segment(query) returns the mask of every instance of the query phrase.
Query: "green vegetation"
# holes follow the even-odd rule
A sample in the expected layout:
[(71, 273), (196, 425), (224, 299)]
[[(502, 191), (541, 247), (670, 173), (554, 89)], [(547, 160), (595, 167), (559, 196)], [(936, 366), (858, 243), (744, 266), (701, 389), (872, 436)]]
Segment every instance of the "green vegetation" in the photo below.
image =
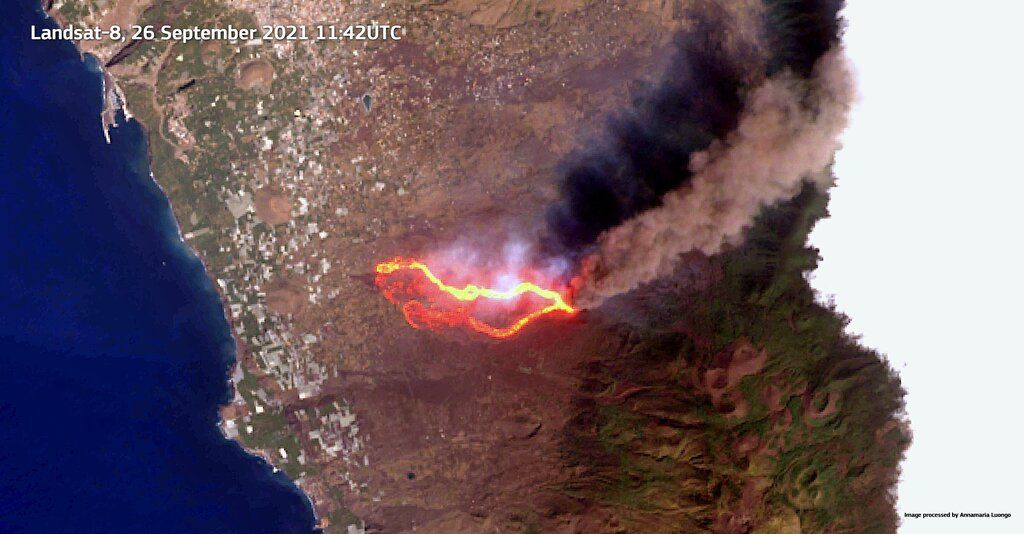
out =
[[(257, 392), (261, 387), (254, 376), (243, 370), (243, 377), (236, 385), (237, 391), (245, 400), (247, 405), (253, 407), (258, 405), (263, 409), (263, 413), (253, 413), (246, 417), (238, 419), (239, 427), (239, 441), (248, 448), (263, 450), (275, 455), (272, 462), (294, 479), (312, 472), (313, 466), (300, 464), (298, 460), (301, 448), (296, 436), (282, 410), (268, 405), (258, 397)], [(287, 454), (287, 459), (277, 458), (279, 449), (284, 449)], [(250, 433), (247, 428), (250, 424), (253, 429)]]
[[(835, 529), (863, 532), (893, 530), (896, 521), (888, 491), (896, 480), (899, 461), (910, 440), (901, 422), (904, 391), (883, 358), (843, 332), (848, 318), (817, 300), (804, 275), (817, 266), (817, 251), (805, 244), (814, 222), (826, 215), (827, 196), (808, 185), (796, 199), (766, 211), (750, 231), (746, 244), (710, 261), (707, 270), (721, 274), (714, 284), (682, 292), (657, 292), (656, 288), (641, 296), (663, 321), (656, 329), (614, 324), (631, 343), (620, 354), (600, 356), (581, 396), (579, 414), (563, 446), (566, 458), (578, 464), (584, 473), (561, 490), (603, 503), (639, 528), (723, 528), (730, 524), (786, 523), (795, 511), (805, 532)], [(760, 369), (713, 393), (706, 378), (711, 369), (729, 370), (736, 348), (745, 344), (767, 351), (767, 361)], [(624, 402), (607, 401), (621, 381), (647, 387)]]
[[(328, 525), (325, 532), (332, 533), (341, 533), (343, 534), (348, 532), (347, 527), (350, 525), (362, 526), (361, 520), (347, 508), (339, 505), (334, 511), (327, 515)], [(337, 488), (331, 488), (331, 493), (335, 503), (340, 503), (344, 501), (344, 495), (343, 491)]]

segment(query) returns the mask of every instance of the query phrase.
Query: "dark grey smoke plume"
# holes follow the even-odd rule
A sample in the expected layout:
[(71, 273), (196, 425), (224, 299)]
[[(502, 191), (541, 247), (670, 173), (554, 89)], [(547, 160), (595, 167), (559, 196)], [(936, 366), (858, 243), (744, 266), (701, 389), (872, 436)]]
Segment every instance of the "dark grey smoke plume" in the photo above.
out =
[(657, 89), (640, 100), (633, 109), (611, 119), (607, 138), (596, 145), (573, 153), (562, 165), (561, 200), (548, 211), (548, 231), (543, 246), (547, 254), (576, 260), (594, 244), (601, 233), (658, 204), (663, 195), (689, 180), (688, 164), (692, 154), (708, 147), (714, 139), (723, 137), (735, 127), (743, 105), (740, 94), (744, 79), (738, 52), (726, 53), (725, 42), (730, 31), (723, 14), (697, 20), (692, 29), (676, 38), (677, 49), (666, 77)]
[(818, 178), (817, 186), (830, 187), (830, 174), (818, 172), (830, 165), (838, 144), (838, 136), (845, 127), (853, 92), (850, 74), (839, 50), (826, 53), (818, 62), (812, 80), (802, 80), (788, 72), (769, 79), (749, 96), (746, 108), (738, 126), (723, 142), (716, 142), (708, 150), (695, 154), (689, 167), (693, 177), (688, 186), (666, 193), (661, 204), (602, 234), (597, 252), (585, 260), (581, 278), (585, 284), (577, 292), (577, 304), (586, 307), (597, 305), (605, 298), (630, 290), (641, 284), (671, 273), (680, 254), (695, 250), (711, 255), (720, 252), (724, 246), (741, 242), (746, 230), (763, 207), (791, 198), (800, 192), (805, 179)]
[(738, 44), (721, 10), (702, 9), (688, 33), (677, 40), (678, 53), (659, 88), (630, 111), (612, 122), (605, 144), (572, 155), (563, 166), (562, 199), (550, 209), (542, 250), (580, 263), (581, 284), (577, 297), (579, 305), (594, 306), (606, 298), (668, 273), (680, 254), (696, 249), (712, 255), (726, 244), (742, 241), (744, 231), (762, 207), (794, 196), (805, 178), (829, 165), (852, 98), (851, 82), (839, 49), (841, 0), (764, 0), (764, 27), (759, 60), (753, 45)]
[(844, 0), (765, 0), (764, 28), (766, 45), (770, 53), (767, 69), (769, 77), (787, 70), (803, 78), (810, 77), (818, 60), (838, 44), (843, 28), (843, 24), (839, 14), (844, 5)]

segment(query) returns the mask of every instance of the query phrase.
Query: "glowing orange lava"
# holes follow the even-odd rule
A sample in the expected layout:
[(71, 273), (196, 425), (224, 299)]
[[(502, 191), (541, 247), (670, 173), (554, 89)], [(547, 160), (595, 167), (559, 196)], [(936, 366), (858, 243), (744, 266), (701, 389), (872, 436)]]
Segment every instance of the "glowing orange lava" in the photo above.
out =
[[(545, 315), (553, 313), (576, 314), (577, 310), (567, 303), (565, 297), (557, 291), (544, 288), (530, 282), (521, 282), (510, 290), (502, 291), (470, 284), (460, 288), (446, 284), (423, 263), (415, 259), (395, 258), (376, 265), (376, 284), (391, 302), (400, 303), (406, 319), (414, 328), (435, 329), (465, 325), (475, 331), (497, 339), (504, 339), (514, 336), (530, 323)], [(506, 326), (493, 326), (471, 315), (473, 305), (483, 299), (499, 303), (503, 301), (515, 305), (516, 300), (531, 296), (550, 302), (546, 306), (522, 316)], [(418, 275), (413, 278), (404, 280), (393, 279), (393, 275), (403, 271)], [(436, 297), (446, 297), (445, 302)]]

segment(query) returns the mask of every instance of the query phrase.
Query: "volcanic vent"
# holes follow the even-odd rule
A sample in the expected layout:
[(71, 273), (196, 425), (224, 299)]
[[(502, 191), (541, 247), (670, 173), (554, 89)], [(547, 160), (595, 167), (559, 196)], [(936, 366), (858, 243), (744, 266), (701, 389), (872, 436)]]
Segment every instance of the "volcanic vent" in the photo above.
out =
[(841, 50), (840, 1), (766, 1), (751, 9), (715, 2), (690, 2), (663, 75), (610, 114), (603, 132), (587, 138), (546, 176), (558, 193), (528, 218), (491, 221), (516, 239), (455, 245), (440, 239), (420, 250), (404, 252), (399, 241), (377, 260), (374, 285), (401, 311), (388, 316), (380, 365), (388, 371), (376, 379), (353, 378), (345, 384), (376, 442), (369, 447), (380, 463), (360, 468), (354, 479), (381, 492), (378, 500), (355, 498), (353, 508), (380, 530), (575, 532), (762, 532), (893, 531), (896, 521), (891, 492), (908, 439), (899, 381), (881, 357), (844, 334), (845, 317), (817, 301), (804, 276), (816, 266), (816, 251), (804, 245), (812, 224), (825, 215), (832, 159), (853, 98), (852, 80)]

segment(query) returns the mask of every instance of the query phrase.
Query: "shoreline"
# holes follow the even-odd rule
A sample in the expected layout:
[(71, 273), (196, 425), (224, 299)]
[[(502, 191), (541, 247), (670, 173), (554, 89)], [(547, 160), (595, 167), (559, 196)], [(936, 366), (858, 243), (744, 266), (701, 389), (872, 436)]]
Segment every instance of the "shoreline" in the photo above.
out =
[[(277, 466), (261, 451), (249, 448), (238, 439), (226, 435), (224, 411), (232, 405), (237, 391), (237, 386), (233, 377), (238, 367), (242, 365), (242, 355), (248, 348), (233, 327), (228, 300), (212, 275), (205, 258), (185, 240), (169, 196), (161, 183), (156, 179), (150, 142), (151, 128), (136, 118), (129, 110), (127, 100), (116, 79), (97, 56), (83, 50), (78, 42), (68, 41), (74, 46), (83, 62), (91, 58), (99, 72), (103, 99), (103, 105), (100, 115), (101, 126), (107, 145), (111, 143), (109, 129), (118, 127), (117, 112), (121, 112), (125, 121), (134, 121), (143, 131), (145, 138), (146, 156), (149, 178), (160, 191), (167, 205), (173, 222), (179, 246), (187, 253), (199, 261), (202, 266), (204, 275), (218, 298), (223, 316), (234, 345), (233, 361), (225, 371), (226, 382), (229, 386), (225, 401), (216, 405), (217, 418), (215, 424), (223, 439), (236, 444), (244, 453), (261, 460), (269, 466), (272, 474), (282, 474), (306, 500), (315, 520), (315, 528), (322, 530), (326, 526), (325, 519), (308, 493), (282, 469)], [(40, 8), (45, 16), (63, 28), (68, 24), (52, 7), (52, 0), (40, 0)]]

